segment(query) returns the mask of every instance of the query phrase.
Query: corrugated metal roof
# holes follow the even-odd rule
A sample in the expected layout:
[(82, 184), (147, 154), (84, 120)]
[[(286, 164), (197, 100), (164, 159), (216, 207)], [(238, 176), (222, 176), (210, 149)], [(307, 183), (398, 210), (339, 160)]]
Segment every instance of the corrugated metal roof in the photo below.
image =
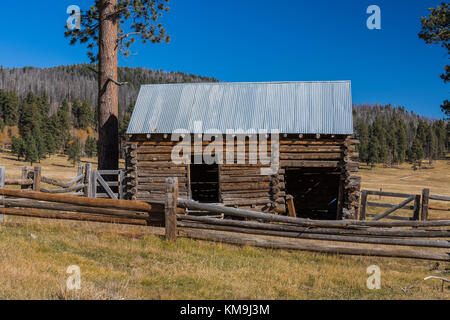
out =
[(184, 129), (194, 133), (194, 122), (201, 121), (203, 130), (216, 129), (225, 133), (227, 129), (236, 130), (273, 130), (277, 129), (282, 133), (353, 134), (351, 81), (330, 81), (328, 82), (267, 82), (245, 83), (203, 83), (143, 85), (140, 90), (127, 132), (128, 134), (151, 133), (171, 133), (178, 129)]

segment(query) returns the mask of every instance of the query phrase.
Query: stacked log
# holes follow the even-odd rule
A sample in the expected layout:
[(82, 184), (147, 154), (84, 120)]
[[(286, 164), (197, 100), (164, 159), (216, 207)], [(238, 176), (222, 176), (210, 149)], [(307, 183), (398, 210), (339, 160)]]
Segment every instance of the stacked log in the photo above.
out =
[(165, 179), (169, 177), (177, 177), (179, 182), (179, 196), (187, 198), (188, 192), (188, 169), (186, 164), (178, 165), (174, 164), (171, 160), (171, 155), (172, 149), (176, 142), (173, 142), (166, 139), (165, 141), (140, 141), (128, 143), (126, 162), (128, 179), (127, 188), (129, 191), (129, 199), (150, 202), (163, 203), (165, 198)]
[(341, 177), (342, 182), (343, 180), (343, 186), (342, 217), (344, 219), (356, 219), (358, 214), (361, 183), (361, 177), (357, 176), (359, 165), (358, 163), (359, 155), (356, 151), (356, 146), (359, 142), (358, 140), (347, 138), (344, 144), (345, 149), (344, 150), (343, 167)]

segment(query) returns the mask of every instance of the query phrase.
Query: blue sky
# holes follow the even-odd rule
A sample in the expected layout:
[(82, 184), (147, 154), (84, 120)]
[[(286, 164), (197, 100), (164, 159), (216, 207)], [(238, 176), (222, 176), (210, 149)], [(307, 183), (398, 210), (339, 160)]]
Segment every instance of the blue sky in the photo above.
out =
[[(449, 59), (444, 49), (436, 45), (426, 45), (417, 35), (420, 30), (420, 17), (428, 15), (428, 8), (435, 6), (442, 1), (426, 0), (321, 0), (171, 0), (171, 10), (162, 21), (172, 40), (170, 44), (136, 45), (133, 49), (133, 56), (120, 60), (119, 65), (133, 67), (139, 66), (172, 71), (180, 71), (214, 77), (223, 81), (290, 81), (313, 80), (352, 80), (353, 103), (388, 103), (405, 106), (409, 110), (431, 117), (443, 118), (439, 106), (442, 101), (449, 98), (449, 88), (439, 77)], [(76, 4), (85, 10), (94, 0), (54, 0), (9, 2), (7, 10), (0, 10), (0, 65), (7, 67), (35, 66), (42, 67), (87, 62), (86, 50), (82, 45), (70, 46), (63, 36), (67, 5)], [(366, 8), (373, 3), (381, 8), (381, 30), (369, 30), (366, 26)]]

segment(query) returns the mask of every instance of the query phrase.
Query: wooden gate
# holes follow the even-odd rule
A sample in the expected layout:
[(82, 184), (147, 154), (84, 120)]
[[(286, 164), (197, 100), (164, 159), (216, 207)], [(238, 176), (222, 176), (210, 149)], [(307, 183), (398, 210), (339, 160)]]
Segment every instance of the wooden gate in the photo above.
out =
[(120, 199), (124, 199), (126, 191), (125, 189), (126, 185), (125, 180), (125, 170), (94, 170), (91, 172), (90, 187), (90, 192), (89, 196), (95, 198), (103, 198)]
[[(396, 220), (419, 220), (420, 216), (420, 207), (421, 195), (408, 194), (377, 191), (363, 190), (361, 197), (360, 220), (366, 220), (367, 217), (370, 217), (374, 220), (379, 220), (383, 218), (391, 219)], [(391, 197), (402, 198), (407, 198), (399, 204), (394, 204), (374, 202), (368, 202), (368, 195), (374, 195)], [(366, 212), (368, 206), (384, 208), (388, 208), (388, 210), (383, 213), (379, 214), (369, 213)], [(412, 210), (412, 216), (410, 217), (390, 215), (400, 209)], [(409, 204), (414, 201), (413, 205)]]

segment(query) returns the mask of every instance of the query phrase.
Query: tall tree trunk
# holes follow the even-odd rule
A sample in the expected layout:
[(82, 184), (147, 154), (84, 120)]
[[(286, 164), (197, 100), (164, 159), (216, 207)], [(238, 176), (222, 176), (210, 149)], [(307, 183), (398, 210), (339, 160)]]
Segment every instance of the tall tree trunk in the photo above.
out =
[(114, 10), (114, 8), (117, 4), (117, 0), (101, 0), (98, 5), (100, 16), (99, 45), (99, 65), (98, 84), (99, 88), (98, 105), (98, 118), (99, 130), (98, 153), (98, 166), (99, 170), (111, 170), (118, 169), (119, 159), (118, 132), (118, 87), (110, 79), (117, 80), (118, 55), (117, 44), (118, 20), (109, 16)]

